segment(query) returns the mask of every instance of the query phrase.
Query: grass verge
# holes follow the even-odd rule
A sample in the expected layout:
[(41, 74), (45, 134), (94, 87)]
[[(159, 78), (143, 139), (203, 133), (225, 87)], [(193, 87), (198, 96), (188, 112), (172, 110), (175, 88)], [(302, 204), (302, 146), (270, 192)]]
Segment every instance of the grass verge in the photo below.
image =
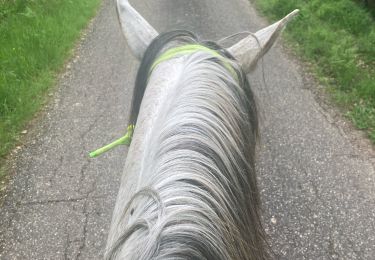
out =
[(370, 11), (357, 2), (350, 0), (338, 0), (334, 1), (318, 0), (307, 1), (303, 0), (253, 0), (259, 9), (272, 20), (278, 20), (291, 11), (297, 8), (301, 10), (300, 14), (289, 26), (284, 38), (292, 45), (294, 50), (306, 60), (312, 63), (312, 70), (322, 84), (326, 86), (334, 100), (343, 108), (346, 116), (350, 118), (357, 127), (367, 132), (371, 140), (375, 144), (375, 23)]
[(57, 73), (71, 53), (72, 49), (82, 30), (95, 13), (101, 1), (96, 0), (0, 0), (0, 111), (0, 184), (4, 178), (4, 169), (1, 165), (5, 157), (14, 146), (19, 137), (19, 132), (40, 108), (45, 100), (46, 91), (54, 85)]

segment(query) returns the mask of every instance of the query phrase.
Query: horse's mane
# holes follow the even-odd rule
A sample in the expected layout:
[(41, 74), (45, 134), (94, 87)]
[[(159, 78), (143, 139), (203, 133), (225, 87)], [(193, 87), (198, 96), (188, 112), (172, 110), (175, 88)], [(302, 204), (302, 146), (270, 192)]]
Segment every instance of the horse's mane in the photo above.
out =
[(142, 186), (129, 202), (125, 213), (131, 215), (131, 222), (118, 224), (118, 228), (126, 227), (106, 255), (107, 259), (206, 259), (224, 260), (233, 259), (267, 259), (268, 255), (259, 210), (259, 195), (254, 166), (255, 148), (258, 131), (258, 122), (255, 101), (245, 74), (233, 58), (221, 46), (208, 42), (201, 43), (192, 33), (184, 31), (174, 31), (159, 35), (151, 44), (144, 55), (137, 75), (130, 122), (136, 123), (142, 98), (146, 88), (151, 66), (162, 50), (172, 43), (199, 43), (217, 51), (227, 59), (236, 75), (227, 69), (222, 60), (209, 53), (200, 51), (187, 55), (182, 72), (175, 87), (176, 95), (165, 103), (157, 121), (158, 126), (153, 128), (151, 143), (147, 145), (147, 152), (142, 171), (151, 173), (149, 179), (143, 181)]

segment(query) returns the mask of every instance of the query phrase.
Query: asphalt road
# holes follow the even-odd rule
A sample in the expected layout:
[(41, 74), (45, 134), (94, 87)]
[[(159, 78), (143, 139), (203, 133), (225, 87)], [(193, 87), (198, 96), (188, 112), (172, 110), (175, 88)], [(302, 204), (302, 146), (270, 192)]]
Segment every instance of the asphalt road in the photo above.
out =
[[(122, 135), (125, 130), (133, 84), (138, 63), (131, 55), (121, 34), (112, 0), (104, 0), (103, 6), (77, 50), (77, 57), (69, 63), (47, 108), (29, 132), (23, 147), (14, 153), (13, 176), (6, 199), (0, 213), (0, 259), (101, 259), (105, 245), (113, 208), (126, 155), (126, 148), (120, 148), (92, 161), (87, 158), (87, 151), (97, 148)], [(277, 259), (375, 259), (375, 177), (373, 153), (355, 139), (342, 120), (320, 105), (310, 88), (316, 88), (311, 81), (305, 77), (299, 64), (278, 45), (263, 59), (266, 86), (263, 81), (262, 70), (258, 69), (249, 79), (257, 95), (262, 116), (262, 141), (259, 154), (258, 170), (263, 202), (265, 227)], [(246, 30), (255, 31), (267, 24), (255, 12), (247, 0), (141, 0), (133, 5), (160, 31), (182, 28), (194, 31), (203, 38), (216, 40), (236, 32)]]

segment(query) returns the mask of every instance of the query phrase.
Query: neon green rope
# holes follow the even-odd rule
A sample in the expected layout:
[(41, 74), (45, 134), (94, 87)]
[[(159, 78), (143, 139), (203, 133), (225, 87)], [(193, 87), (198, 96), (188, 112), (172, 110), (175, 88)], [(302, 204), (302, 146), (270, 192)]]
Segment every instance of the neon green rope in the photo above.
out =
[(101, 155), (106, 152), (120, 145), (125, 145), (129, 146), (130, 145), (134, 129), (134, 125), (129, 125), (127, 129), (127, 131), (126, 135), (107, 145), (94, 151), (89, 154), (90, 158), (94, 158)]
[(151, 67), (150, 72), (151, 73), (156, 66), (160, 64), (160, 63), (168, 60), (180, 55), (184, 55), (189, 54), (200, 51), (207, 52), (218, 58), (222, 60), (225, 67), (229, 70), (231, 74), (237, 78), (237, 75), (230, 63), (229, 63), (227, 58), (224, 57), (216, 51), (202, 45), (196, 44), (187, 44), (189, 45), (185, 45), (169, 49), (158, 57), (155, 61)]
[[(207, 52), (218, 58), (222, 60), (223, 64), (234, 77), (237, 78), (237, 75), (230, 63), (229, 64), (228, 59), (219, 54), (218, 52), (207, 47), (197, 44), (190, 44), (181, 46), (169, 49), (157, 58), (151, 67), (150, 74), (154, 68), (161, 63), (168, 60), (173, 58), (179, 55), (184, 55), (193, 53), (199, 51)], [(129, 125), (127, 129), (126, 135), (105, 146), (94, 151), (89, 154), (90, 158), (94, 158), (101, 155), (106, 152), (120, 145), (125, 145), (129, 146), (132, 138), (135, 125)]]

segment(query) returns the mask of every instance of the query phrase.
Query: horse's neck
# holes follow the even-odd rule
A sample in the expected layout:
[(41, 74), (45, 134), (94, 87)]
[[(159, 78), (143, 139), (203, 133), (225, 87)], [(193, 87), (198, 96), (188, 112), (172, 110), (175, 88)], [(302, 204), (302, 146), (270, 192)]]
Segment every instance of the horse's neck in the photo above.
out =
[[(125, 207), (130, 199), (144, 184), (151, 176), (147, 176), (152, 172), (146, 170), (147, 162), (146, 162), (150, 155), (148, 152), (150, 149), (151, 139), (153, 139), (153, 134), (159, 125), (163, 107), (165, 107), (165, 103), (172, 99), (175, 88), (183, 66), (184, 57), (180, 57), (161, 63), (153, 72), (150, 76), (148, 85), (145, 92), (137, 121), (136, 127), (128, 153), (123, 174), (122, 174), (120, 187), (114, 212), (113, 213), (112, 222), (108, 244), (112, 245), (114, 239), (118, 238), (118, 224), (126, 225), (123, 219)], [(126, 217), (128, 219), (127, 222), (131, 219), (128, 213)]]

